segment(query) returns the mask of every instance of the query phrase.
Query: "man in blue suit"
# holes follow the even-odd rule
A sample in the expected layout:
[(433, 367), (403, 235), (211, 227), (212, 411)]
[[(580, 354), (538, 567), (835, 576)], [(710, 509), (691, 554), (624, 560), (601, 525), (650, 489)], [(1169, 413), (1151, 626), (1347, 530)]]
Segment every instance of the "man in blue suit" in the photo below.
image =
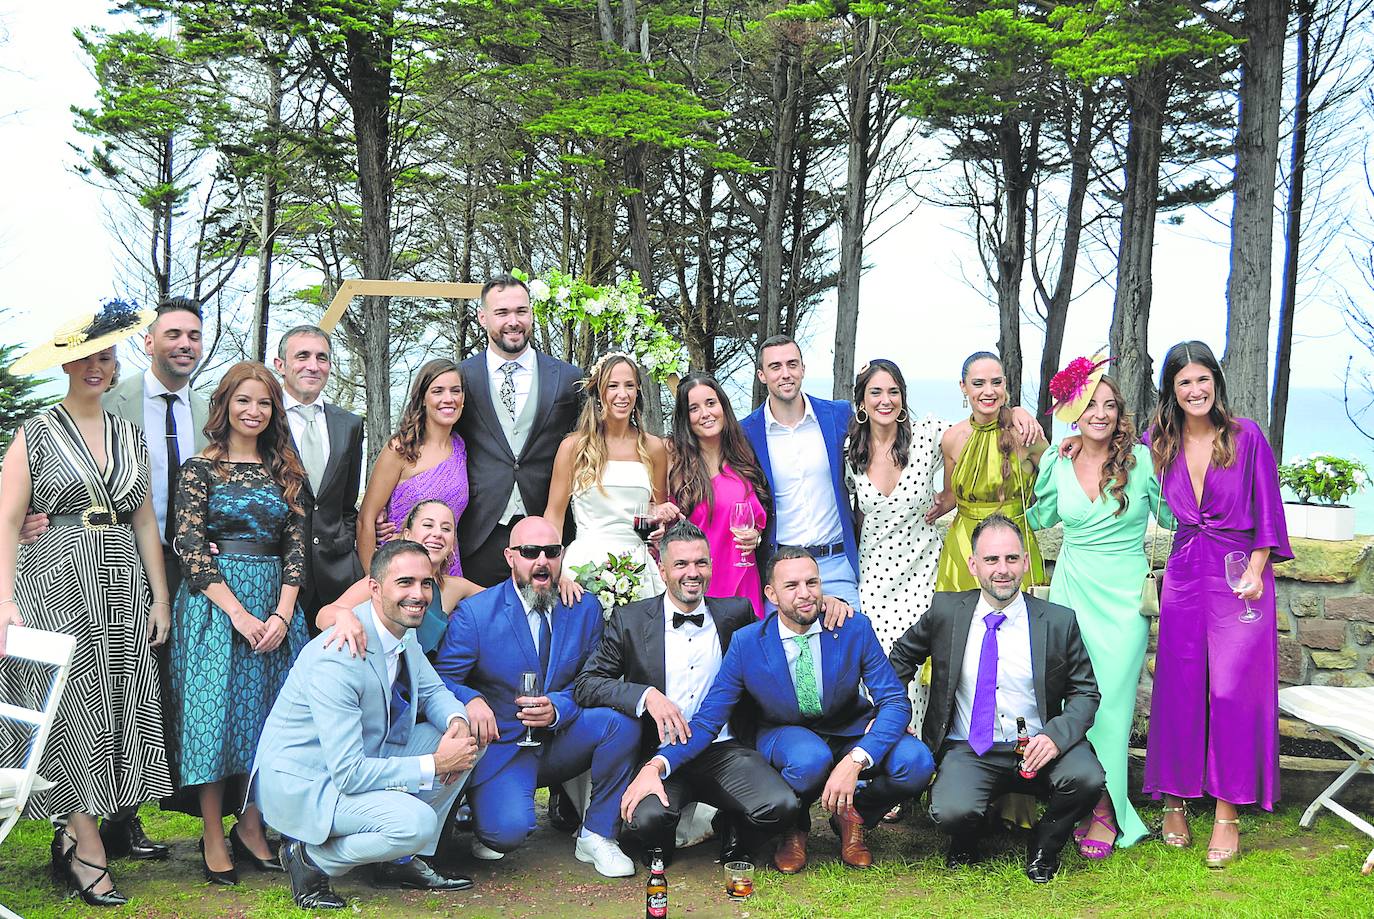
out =
[(442, 684), (412, 637), (431, 599), (432, 566), (425, 548), (411, 541), (394, 541), (378, 550), (370, 567), (371, 600), (354, 611), (366, 631), (368, 653), (358, 658), (325, 648), (332, 628), (310, 642), (299, 654), (264, 725), (250, 781), (249, 795), (259, 803), (265, 821), (288, 838), (280, 853), (297, 905), (306, 909), (340, 909), (347, 904), (329, 888), (329, 879), (362, 864), (374, 864), (377, 885), (423, 889), (461, 889), (473, 886), (469, 879), (442, 877), (417, 856), (433, 854), (446, 814), (479, 754), (463, 706)]
[(896, 677), (867, 618), (858, 613), (829, 632), (821, 629), (821, 579), (816, 561), (800, 548), (782, 547), (770, 559), (765, 590), (778, 612), (735, 633), (709, 694), (691, 723), (687, 742), (662, 748), (641, 770), (622, 799), (622, 815), (633, 813), (640, 800), (653, 793), (664, 801), (662, 778), (689, 762), (712, 742), (738, 703), (747, 696), (754, 704), (758, 725), (756, 747), (795, 792), (803, 806), (797, 825), (785, 835), (774, 857), (775, 868), (793, 874), (805, 866), (810, 805), (819, 798), (841, 840), (841, 859), (852, 868), (870, 867), (873, 859), (864, 842), (864, 826), (872, 826), (896, 803), (919, 794), (929, 782), (935, 766), (929, 749), (906, 731), (912, 713), (904, 686)]
[[(436, 655), (436, 668), (443, 681), (465, 705), (479, 742), (489, 745), (468, 787), (473, 817), (473, 855), (492, 861), (517, 848), (535, 828), (534, 792), (538, 786), (556, 786), (591, 769), (591, 795), (574, 855), (610, 878), (634, 875), (634, 864), (616, 845), (619, 798), (629, 780), (641, 736), (638, 721), (608, 708), (582, 709), (574, 699), (574, 680), (601, 640), (604, 616), (594, 594), (587, 593), (571, 608), (562, 603), (558, 594), (562, 549), (559, 532), (543, 517), (525, 517), (513, 526), (505, 557), (512, 574), (507, 580), (462, 602), (454, 612)], [(531, 696), (521, 691), (521, 675), (527, 671), (536, 673), (543, 691)], [(520, 746), (527, 728), (533, 728), (537, 746)]]
[(769, 397), (740, 423), (761, 464), (773, 496), (774, 511), (767, 521), (761, 544), (763, 561), (781, 546), (803, 547), (817, 562), (827, 593), (848, 602), (856, 612), (860, 610), (858, 586), (859, 559), (852, 504), (844, 485), (844, 444), (853, 410), (849, 402), (812, 398), (801, 391), (806, 370), (799, 345), (789, 336), (776, 335), (765, 340), (759, 350), (757, 378), (767, 386)]

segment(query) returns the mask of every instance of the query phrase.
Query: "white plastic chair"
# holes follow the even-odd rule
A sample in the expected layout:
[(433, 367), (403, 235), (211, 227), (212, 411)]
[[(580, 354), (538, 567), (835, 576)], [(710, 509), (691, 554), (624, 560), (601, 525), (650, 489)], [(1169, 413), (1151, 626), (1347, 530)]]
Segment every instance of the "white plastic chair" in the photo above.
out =
[[(0, 719), (18, 722), (29, 727), (33, 732), (26, 757), (17, 767), (0, 767), (0, 845), (5, 840), (22, 813), (31, 793), (45, 791), (53, 786), (36, 773), (66, 684), (76, 643), (74, 636), (10, 625), (7, 636), (6, 657), (27, 660), (53, 668), (54, 672), (42, 709), (30, 709), (0, 698)], [(0, 918), (19, 919), (16, 915), (0, 904)]]
[[(1357, 775), (1364, 773), (1374, 774), (1374, 688), (1349, 688), (1318, 686), (1297, 686), (1281, 689), (1278, 694), (1279, 706), (1285, 712), (1312, 725), (1326, 739), (1352, 758), (1352, 764), (1322, 792), (1305, 811), (1300, 821), (1301, 826), (1310, 827), (1323, 807), (1339, 816), (1370, 837), (1374, 837), (1374, 825), (1335, 801), (1334, 797)], [(1363, 866), (1367, 875), (1374, 864), (1374, 849)]]

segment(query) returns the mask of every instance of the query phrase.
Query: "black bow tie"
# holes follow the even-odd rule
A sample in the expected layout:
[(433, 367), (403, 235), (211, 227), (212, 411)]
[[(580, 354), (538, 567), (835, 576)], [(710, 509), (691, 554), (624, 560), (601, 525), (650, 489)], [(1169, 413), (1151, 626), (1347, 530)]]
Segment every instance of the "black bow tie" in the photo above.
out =
[(689, 614), (685, 614), (678, 612), (673, 613), (672, 625), (675, 630), (682, 626), (684, 622), (689, 622), (696, 627), (700, 627), (704, 624), (705, 613)]

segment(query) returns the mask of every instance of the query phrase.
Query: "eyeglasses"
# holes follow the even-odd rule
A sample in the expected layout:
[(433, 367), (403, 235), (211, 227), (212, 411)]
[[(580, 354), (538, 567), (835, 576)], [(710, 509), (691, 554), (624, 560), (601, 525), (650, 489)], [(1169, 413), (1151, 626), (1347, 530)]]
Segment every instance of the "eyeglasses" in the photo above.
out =
[(527, 544), (509, 547), (513, 550), (518, 552), (522, 558), (529, 560), (535, 560), (542, 554), (549, 559), (556, 559), (560, 557), (564, 547), (560, 544), (543, 545)]

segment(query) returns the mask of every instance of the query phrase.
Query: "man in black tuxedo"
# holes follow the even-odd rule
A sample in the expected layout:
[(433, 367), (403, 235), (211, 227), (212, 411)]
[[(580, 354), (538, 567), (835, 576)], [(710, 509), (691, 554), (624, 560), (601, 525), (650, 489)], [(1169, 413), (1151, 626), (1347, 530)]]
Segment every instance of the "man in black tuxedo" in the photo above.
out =
[[(710, 548), (702, 531), (685, 519), (669, 528), (660, 544), (660, 568), (667, 590), (663, 595), (616, 608), (607, 624), (599, 648), (591, 654), (575, 684), (575, 700), (584, 707), (609, 707), (643, 720), (641, 759), (647, 760), (662, 746), (687, 739), (691, 720), (711, 686), (735, 631), (758, 621), (747, 598), (704, 598), (711, 572)], [(794, 825), (800, 810), (799, 800), (782, 778), (755, 749), (741, 742), (737, 734), (753, 732), (738, 714), (708, 749), (670, 775), (663, 783), (666, 798), (647, 796), (623, 825), (619, 838), (649, 850), (660, 849), (670, 861), (682, 807), (698, 800), (721, 809), (741, 834), (726, 832), (722, 858), (733, 857)]]
[[(501, 275), (484, 284), (477, 319), (487, 334), (488, 348), (460, 363), (467, 406), (456, 426), (466, 445), (470, 501), (458, 524), (458, 540), (464, 576), (487, 588), (509, 578), (509, 569), (504, 556), (511, 526), (525, 515), (542, 515), (546, 506), (555, 455), (562, 438), (573, 429), (581, 401), (574, 385), (584, 377), (579, 368), (536, 351), (531, 346), (533, 316), (527, 284), (511, 275)], [(564, 545), (572, 539), (565, 526)]]
[(279, 342), (279, 352), (273, 363), (283, 382), (285, 409), (294, 444), (307, 474), (307, 487), (303, 493), (306, 510), (304, 537), (307, 549), (305, 573), (299, 596), (311, 634), (318, 634), (314, 620), (319, 608), (336, 600), (363, 575), (355, 544), (357, 502), (363, 464), (363, 421), (359, 416), (326, 402), (322, 394), (331, 370), (331, 344), (326, 332), (314, 325), (300, 325), (286, 332)]
[[(1020, 528), (1007, 517), (995, 513), (974, 528), (969, 566), (982, 590), (935, 593), (931, 608), (895, 643), (889, 656), (899, 678), (908, 683), (927, 659), (932, 666), (929, 702), (922, 728), (923, 741), (936, 752), (937, 776), (931, 790), (930, 817), (950, 836), (949, 867), (978, 861), (977, 837), (991, 802), (1008, 791), (1048, 796), (1048, 808), (1034, 829), (1028, 850), (1026, 874), (1035, 883), (1048, 883), (1059, 868), (1059, 854), (1072, 829), (1100, 800), (1105, 784), (1105, 773), (1086, 737), (1101, 698), (1073, 610), (1023, 594), (1018, 587), (1028, 565)], [(1022, 766), (1034, 779), (1020, 777), (1015, 749), (1018, 716), (1025, 718), (1031, 736)]]

